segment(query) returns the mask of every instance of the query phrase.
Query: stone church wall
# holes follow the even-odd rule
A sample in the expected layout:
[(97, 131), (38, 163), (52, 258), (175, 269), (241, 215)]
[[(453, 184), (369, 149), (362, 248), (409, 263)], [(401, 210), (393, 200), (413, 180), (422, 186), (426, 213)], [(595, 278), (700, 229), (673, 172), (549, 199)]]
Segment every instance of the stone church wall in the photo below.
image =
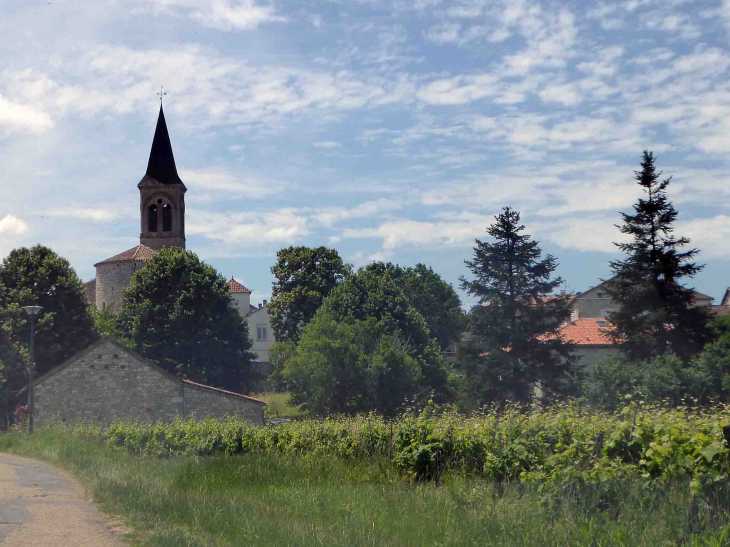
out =
[(134, 273), (144, 265), (144, 261), (121, 261), (117, 262), (100, 263), (96, 267), (96, 305), (98, 310), (101, 310), (110, 308), (116, 312), (121, 309), (122, 303), (123, 291), (127, 288)]
[(181, 416), (210, 417), (239, 416), (256, 423), (263, 423), (262, 405), (252, 400), (223, 394), (218, 390), (190, 385), (154, 366), (110, 340), (103, 340), (40, 379), (36, 387), (36, 420), (40, 424), (55, 420), (67, 423), (89, 422), (106, 425), (117, 419), (145, 422), (165, 422)]

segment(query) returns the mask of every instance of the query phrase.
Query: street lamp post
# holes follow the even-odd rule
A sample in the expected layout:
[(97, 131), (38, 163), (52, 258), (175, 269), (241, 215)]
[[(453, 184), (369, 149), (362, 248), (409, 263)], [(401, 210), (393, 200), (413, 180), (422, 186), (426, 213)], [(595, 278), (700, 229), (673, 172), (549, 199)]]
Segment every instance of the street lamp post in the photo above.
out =
[(25, 306), (23, 308), (29, 317), (31, 326), (30, 335), (30, 355), (29, 378), (28, 403), (29, 411), (29, 434), (33, 434), (34, 428), (34, 371), (35, 367), (34, 346), (34, 333), (35, 321), (43, 308), (40, 306)]

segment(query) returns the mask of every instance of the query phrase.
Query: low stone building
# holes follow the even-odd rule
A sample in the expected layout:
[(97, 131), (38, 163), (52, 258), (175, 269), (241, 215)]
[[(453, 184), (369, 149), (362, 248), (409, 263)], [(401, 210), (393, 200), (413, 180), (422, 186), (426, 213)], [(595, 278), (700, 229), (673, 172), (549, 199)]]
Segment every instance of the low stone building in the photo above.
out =
[(67, 423), (90, 422), (107, 425), (116, 419), (157, 422), (193, 416), (197, 418), (234, 416), (246, 419), (257, 424), (262, 424), (265, 402), (248, 396), (180, 379), (110, 338), (104, 338), (37, 380), (35, 391), (35, 416), (39, 424), (55, 420)]

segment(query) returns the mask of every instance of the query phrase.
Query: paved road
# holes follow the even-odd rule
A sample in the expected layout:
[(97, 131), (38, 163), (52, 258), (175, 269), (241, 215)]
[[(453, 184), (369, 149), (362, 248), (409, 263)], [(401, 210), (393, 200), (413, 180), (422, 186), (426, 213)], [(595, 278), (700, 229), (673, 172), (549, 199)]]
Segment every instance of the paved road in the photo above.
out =
[(18, 547), (107, 547), (127, 545), (121, 539), (121, 532), (112, 530), (106, 518), (100, 514), (89, 500), (81, 486), (61, 472), (46, 464), (33, 460), (0, 453), (0, 545)]

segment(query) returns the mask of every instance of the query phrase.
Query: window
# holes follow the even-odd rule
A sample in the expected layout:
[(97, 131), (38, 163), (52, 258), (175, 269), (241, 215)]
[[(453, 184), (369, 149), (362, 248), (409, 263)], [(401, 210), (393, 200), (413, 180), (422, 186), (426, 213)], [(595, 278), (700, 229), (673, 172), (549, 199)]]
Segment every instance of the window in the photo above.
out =
[(606, 321), (597, 321), (597, 325), (600, 327), (608, 327), (611, 325)]
[(148, 215), (148, 232), (157, 232), (157, 205), (154, 204), (149, 206)]
[(597, 298), (603, 298), (605, 297), (605, 293), (601, 292), (598, 292), (596, 295)]
[(257, 325), (257, 340), (266, 340), (267, 338), (266, 333), (267, 335), (267, 329), (266, 325)]
[(172, 210), (170, 204), (164, 204), (162, 208), (162, 216), (163, 232), (170, 232), (172, 229)]

